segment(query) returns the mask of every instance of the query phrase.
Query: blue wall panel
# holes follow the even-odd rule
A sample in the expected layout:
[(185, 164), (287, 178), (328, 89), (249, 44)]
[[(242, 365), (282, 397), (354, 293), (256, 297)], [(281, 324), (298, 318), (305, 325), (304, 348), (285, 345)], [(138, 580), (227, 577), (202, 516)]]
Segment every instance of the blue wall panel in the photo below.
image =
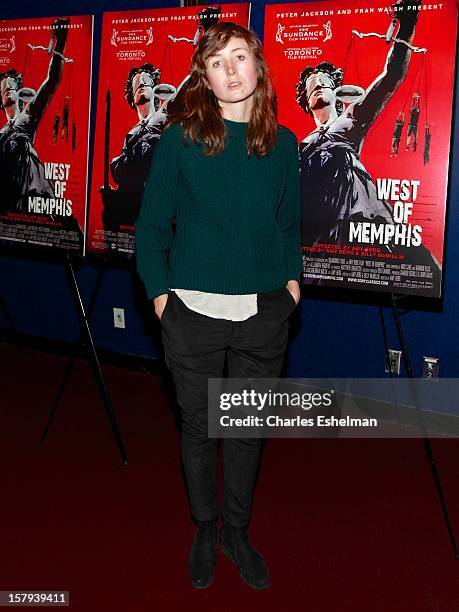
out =
[[(374, 297), (355, 292), (351, 298), (339, 291), (320, 299), (315, 291), (308, 291), (307, 298), (303, 299), (296, 319), (292, 321), (293, 334), (288, 357), (288, 376), (384, 376), (384, 347), (378, 307)], [(406, 315), (403, 322), (415, 372), (420, 375), (422, 355), (441, 357), (440, 371), (441, 377), (455, 377), (459, 372), (459, 352), (457, 346), (459, 335), (459, 276), (456, 268), (459, 257), (459, 217), (458, 208), (459, 186), (459, 125), (455, 123), (452, 153), (443, 299), (420, 305), (423, 310)], [(27, 261), (8, 256), (0, 258), (0, 287), (19, 331), (44, 337), (73, 341), (78, 337), (78, 326), (62, 267), (58, 265)], [(110, 269), (105, 276), (92, 320), (92, 326), (97, 346), (110, 350), (147, 357), (156, 357), (157, 334), (150, 335), (152, 319), (147, 316), (148, 306), (142, 298), (141, 288), (130, 272)], [(44, 0), (38, 4), (29, 0), (20, 3), (3, 6), (0, 15), (3, 19), (53, 15), (94, 13), (95, 17), (93, 113), (94, 118), (98, 65), (97, 59), (103, 11), (178, 5), (168, 0), (129, 3), (119, 0), (104, 1)], [(97, 270), (88, 264), (77, 273), (82, 292), (86, 303), (96, 282)], [(252, 26), (262, 37), (265, 2), (252, 2)], [(113, 329), (112, 307), (126, 308), (126, 330)], [(391, 347), (399, 348), (389, 308), (385, 308)], [(0, 326), (6, 327), (6, 321), (0, 309)], [(458, 111), (457, 78), (455, 116)]]

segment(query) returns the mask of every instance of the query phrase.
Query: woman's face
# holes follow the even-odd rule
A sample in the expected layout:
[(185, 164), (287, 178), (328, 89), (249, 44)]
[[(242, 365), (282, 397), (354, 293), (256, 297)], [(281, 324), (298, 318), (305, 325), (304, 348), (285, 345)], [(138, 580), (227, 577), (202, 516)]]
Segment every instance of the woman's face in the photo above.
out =
[(255, 58), (244, 39), (233, 37), (223, 49), (207, 59), (206, 64), (206, 77), (209, 86), (218, 100), (224, 104), (241, 102), (253, 95), (257, 85), (257, 70)]

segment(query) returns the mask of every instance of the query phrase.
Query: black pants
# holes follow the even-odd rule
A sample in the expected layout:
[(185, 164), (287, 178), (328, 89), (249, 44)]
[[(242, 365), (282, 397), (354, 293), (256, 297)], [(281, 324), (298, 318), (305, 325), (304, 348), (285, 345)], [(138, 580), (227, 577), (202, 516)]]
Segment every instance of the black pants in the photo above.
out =
[[(161, 318), (166, 365), (171, 371), (176, 389), (177, 399), (182, 411), (182, 436), (181, 440), (182, 456), (192, 517), (196, 521), (208, 521), (218, 517), (217, 484), (217, 438), (208, 438), (208, 378), (222, 378), (226, 359), (229, 378), (275, 378), (280, 375), (288, 337), (288, 318), (294, 309), (296, 303), (286, 287), (258, 295), (258, 313), (245, 321), (237, 322), (213, 318), (191, 311), (171, 290)], [(249, 523), (262, 439), (226, 439), (223, 443), (223, 520), (234, 526), (247, 527)]]

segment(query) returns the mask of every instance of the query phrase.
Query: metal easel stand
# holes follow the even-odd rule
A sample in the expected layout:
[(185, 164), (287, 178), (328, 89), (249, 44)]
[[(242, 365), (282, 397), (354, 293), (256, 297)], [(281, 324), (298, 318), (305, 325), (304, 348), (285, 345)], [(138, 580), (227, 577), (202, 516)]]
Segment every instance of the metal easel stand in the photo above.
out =
[[(455, 558), (459, 560), (459, 553), (456, 540), (452, 526), (445, 497), (441, 483), (435, 457), (427, 431), (425, 426), (424, 417), (421, 409), (417, 392), (416, 385), (412, 382), (411, 387), (415, 409), (417, 414), (422, 435), (424, 447), (428, 460), (443, 515)], [(401, 322), (401, 317), (411, 312), (409, 309), (403, 310), (399, 310), (398, 303), (407, 296), (391, 294), (391, 303), (394, 320), (396, 326), (407, 374), (411, 382), (415, 380), (407, 345)], [(389, 349), (383, 311), (380, 306), (380, 312), (387, 358), (389, 364)]]
[[(88, 352), (88, 356), (93, 372), (118, 449), (123, 464), (127, 465), (128, 461), (109, 393), (106, 385), (93, 339), (89, 324), (89, 319), (94, 309), (99, 291), (106, 271), (106, 264), (99, 270), (96, 282), (89, 305), (87, 315), (84, 307), (75, 274), (75, 268), (72, 256), (67, 254), (65, 258), (65, 269), (70, 290), (80, 324), (80, 331), (79, 338), (83, 338)], [(68, 363), (41, 437), (41, 443), (45, 441), (47, 434), (75, 365), (75, 357), (71, 357)]]

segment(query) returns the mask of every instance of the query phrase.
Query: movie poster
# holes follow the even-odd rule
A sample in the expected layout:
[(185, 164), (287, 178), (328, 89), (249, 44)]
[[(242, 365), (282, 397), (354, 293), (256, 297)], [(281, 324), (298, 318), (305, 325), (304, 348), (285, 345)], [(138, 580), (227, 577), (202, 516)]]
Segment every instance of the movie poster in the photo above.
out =
[(453, 99), (457, 20), (457, 1), (453, 0), (437, 3), (377, 0), (366, 2), (339, 0), (267, 6), (264, 43), (279, 99), (279, 122), (290, 128), (298, 136), (301, 174), (303, 279), (306, 284), (365, 289), (439, 297), (441, 290), (446, 200)]
[(187, 79), (192, 55), (203, 33), (215, 22), (230, 21), (248, 27), (250, 4), (242, 3), (104, 13), (103, 21), (97, 115), (91, 196), (88, 247), (91, 251), (129, 258), (134, 252), (134, 226), (140, 210), (144, 187), (149, 171), (154, 149), (161, 135), (170, 107), (178, 105), (187, 85)]
[(4, 245), (83, 255), (85, 246), (85, 219), (87, 194), (88, 144), (91, 79), (93, 16), (66, 17), (0, 21), (0, 92), (1, 96), (0, 151), (0, 243)]

